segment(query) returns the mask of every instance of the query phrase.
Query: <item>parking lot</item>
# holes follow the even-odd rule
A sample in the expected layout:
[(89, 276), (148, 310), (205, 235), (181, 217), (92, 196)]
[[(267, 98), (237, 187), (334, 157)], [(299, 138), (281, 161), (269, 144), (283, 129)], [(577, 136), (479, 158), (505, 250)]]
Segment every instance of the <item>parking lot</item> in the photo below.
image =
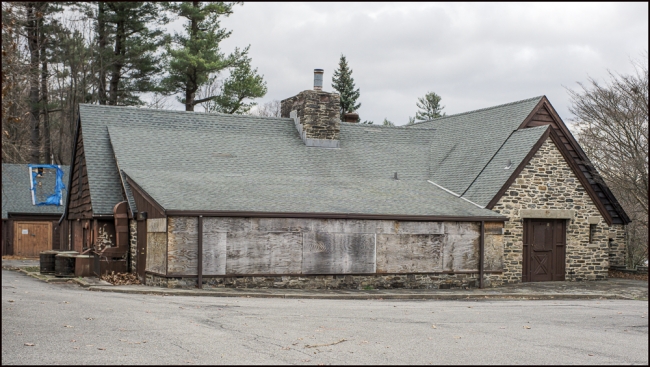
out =
[(579, 300), (527, 301), (515, 300), (463, 301), (327, 300), (304, 299), (193, 297), (90, 292), (73, 284), (47, 284), (17, 272), (2, 270), (2, 364), (437, 364), (648, 364), (648, 302), (632, 300)]

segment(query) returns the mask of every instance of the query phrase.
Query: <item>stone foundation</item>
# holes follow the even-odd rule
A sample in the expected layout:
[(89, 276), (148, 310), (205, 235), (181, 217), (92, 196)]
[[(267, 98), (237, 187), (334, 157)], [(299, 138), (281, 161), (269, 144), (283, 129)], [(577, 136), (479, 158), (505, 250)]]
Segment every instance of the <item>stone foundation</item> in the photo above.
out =
[[(214, 288), (251, 288), (266, 289), (270, 288), (281, 289), (339, 289), (353, 290), (390, 289), (457, 289), (478, 288), (479, 284), (478, 274), (384, 274), (380, 275), (325, 275), (303, 276), (267, 276), (217, 277), (203, 278), (203, 288), (207, 289)], [(172, 288), (197, 288), (197, 278), (167, 278), (152, 274), (146, 274), (146, 281), (148, 286), (154, 286)], [(501, 276), (497, 274), (490, 274), (485, 276), (484, 287), (497, 286), (501, 284)]]

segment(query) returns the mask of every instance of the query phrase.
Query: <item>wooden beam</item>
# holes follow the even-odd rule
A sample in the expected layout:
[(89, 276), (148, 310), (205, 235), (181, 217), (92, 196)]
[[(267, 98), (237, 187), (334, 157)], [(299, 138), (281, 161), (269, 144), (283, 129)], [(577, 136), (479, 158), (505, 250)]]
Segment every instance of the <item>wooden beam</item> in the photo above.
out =
[(202, 276), (203, 270), (202, 266), (203, 260), (203, 216), (198, 216), (198, 242), (197, 240), (198, 251), (197, 258), (198, 256), (197, 267), (197, 287), (202, 290)]

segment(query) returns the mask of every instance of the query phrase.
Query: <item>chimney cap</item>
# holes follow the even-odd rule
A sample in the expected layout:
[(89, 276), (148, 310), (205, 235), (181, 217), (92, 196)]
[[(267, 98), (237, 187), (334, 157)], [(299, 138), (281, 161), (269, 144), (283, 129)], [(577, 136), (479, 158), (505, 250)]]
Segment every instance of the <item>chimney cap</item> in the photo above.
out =
[(359, 120), (359, 116), (357, 112), (355, 111), (351, 112), (348, 112), (344, 114), (344, 121), (346, 122), (353, 123), (357, 123)]
[(314, 68), (314, 73), (324, 73), (324, 69), (322, 69), (316, 68), (315, 70)]

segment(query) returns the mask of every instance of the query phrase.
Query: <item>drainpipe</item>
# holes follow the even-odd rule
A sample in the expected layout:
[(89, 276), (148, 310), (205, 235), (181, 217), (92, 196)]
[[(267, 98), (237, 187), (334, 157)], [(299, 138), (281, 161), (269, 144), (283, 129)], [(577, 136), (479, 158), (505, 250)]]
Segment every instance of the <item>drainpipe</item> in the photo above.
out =
[(485, 222), (481, 220), (480, 225), (480, 230), (479, 253), (479, 288), (484, 288), (484, 244), (485, 231), (484, 228)]
[(202, 252), (203, 224), (203, 216), (199, 216), (198, 219), (198, 254), (197, 259), (198, 257), (197, 282), (197, 287), (202, 290), (202, 262), (203, 256)]

